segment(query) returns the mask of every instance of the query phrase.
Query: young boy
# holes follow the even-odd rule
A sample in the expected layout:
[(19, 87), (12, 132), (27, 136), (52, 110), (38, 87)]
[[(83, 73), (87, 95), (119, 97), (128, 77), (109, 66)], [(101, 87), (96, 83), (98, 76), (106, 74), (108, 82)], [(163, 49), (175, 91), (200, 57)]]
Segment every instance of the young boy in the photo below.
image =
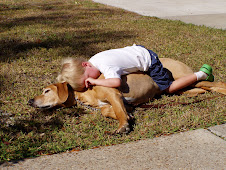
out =
[[(171, 81), (166, 71), (164, 70), (162, 65), (157, 56), (153, 51), (149, 50), (142, 46), (137, 45), (133, 45), (122, 48), (109, 50), (101, 52), (91, 57), (89, 61), (87, 61), (84, 59), (74, 59), (70, 58), (65, 60), (62, 68), (61, 73), (58, 77), (58, 81), (66, 81), (72, 86), (75, 91), (81, 91), (88, 87), (96, 85), (116, 88), (121, 85), (121, 75), (129, 74), (133, 72), (139, 71), (148, 72), (149, 74), (159, 87), (161, 91), (164, 91), (168, 93), (173, 93), (192, 84), (197, 81), (202, 80), (214, 81), (214, 77), (212, 74), (212, 69), (209, 65), (205, 64), (202, 67), (199, 72), (180, 78), (174, 81)], [(97, 79), (101, 73), (105, 75), (105, 79)]]

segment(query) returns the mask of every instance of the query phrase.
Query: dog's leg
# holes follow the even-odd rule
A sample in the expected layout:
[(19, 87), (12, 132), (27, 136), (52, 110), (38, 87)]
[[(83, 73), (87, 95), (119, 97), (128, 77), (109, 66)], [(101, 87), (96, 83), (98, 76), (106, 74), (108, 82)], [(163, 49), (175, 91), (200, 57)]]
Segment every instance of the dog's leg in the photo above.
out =
[(197, 83), (196, 82), (195, 87), (200, 87), (198, 88), (205, 87), (216, 87), (225, 88), (226, 90), (226, 83), (224, 82), (213, 82), (205, 81), (201, 81)]
[[(108, 105), (103, 106), (99, 109), (101, 109), (101, 113), (103, 116), (112, 118), (117, 120), (117, 117), (114, 111), (112, 106), (110, 104)], [(130, 115), (127, 114), (127, 120), (134, 118), (133, 117), (130, 113)], [(132, 112), (132, 108), (128, 108), (131, 109), (129, 111)], [(127, 112), (128, 114), (128, 112), (127, 108), (126, 107)]]
[(195, 83), (195, 87), (201, 88), (205, 90), (219, 92), (217, 93), (221, 93), (225, 95), (226, 95), (226, 83), (222, 82), (215, 82), (201, 81), (202, 82), (198, 82), (196, 85)]
[(111, 105), (104, 105), (106, 106), (102, 106), (101, 109), (101, 113), (103, 116), (112, 118), (117, 120), (117, 119), (116, 115)]
[[(112, 117), (113, 118), (117, 119), (119, 122), (119, 127), (116, 132), (117, 133), (128, 133), (130, 130), (130, 126), (129, 126), (127, 113), (123, 102), (122, 95), (117, 89), (113, 88), (102, 87), (100, 88), (96, 87), (99, 89), (97, 89), (98, 93), (97, 94), (97, 98), (101, 98), (107, 100), (110, 104), (111, 105), (113, 110), (115, 114), (114, 116), (113, 112), (109, 112), (107, 115)], [(104, 115), (105, 114), (106, 116), (106, 109), (105, 112), (101, 113)]]
[(187, 90), (185, 89), (179, 90), (181, 91), (176, 92), (176, 94), (186, 94), (190, 97), (197, 96), (199, 94), (200, 94), (204, 93), (208, 91), (212, 91), (213, 93), (213, 91), (224, 94), (225, 96), (226, 94), (226, 83), (222, 82), (214, 82), (203, 81), (196, 83), (192, 85), (194, 88), (195, 86), (195, 88)]
[(189, 97), (193, 97), (199, 95), (197, 94), (202, 94), (206, 92), (207, 92), (207, 91), (201, 88), (192, 88), (194, 89), (185, 90), (181, 90), (175, 93), (179, 95), (181, 94), (185, 94)]

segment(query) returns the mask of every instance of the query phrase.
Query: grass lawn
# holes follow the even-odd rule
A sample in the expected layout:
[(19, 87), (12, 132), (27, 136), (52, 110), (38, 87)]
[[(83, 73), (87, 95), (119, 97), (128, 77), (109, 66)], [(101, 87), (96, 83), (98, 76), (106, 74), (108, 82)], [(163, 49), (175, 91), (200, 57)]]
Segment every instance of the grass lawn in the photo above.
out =
[(67, 57), (83, 57), (88, 58), (97, 53), (104, 50), (123, 47), (134, 43), (143, 45), (156, 52), (159, 56), (177, 59), (185, 63), (195, 70), (199, 70), (203, 63), (207, 63), (213, 66), (216, 81), (226, 81), (225, 71), (226, 63), (225, 41), (226, 31), (218, 29), (208, 28), (204, 26), (197, 26), (177, 21), (164, 20), (153, 17), (146, 17), (119, 9), (94, 3), (90, 0), (12, 0), (8, 1), (2, 0), (0, 4), (0, 146), (0, 162), (68, 151), (80, 150), (128, 142), (147, 138), (151, 138), (194, 129), (207, 127), (225, 122), (225, 97), (219, 97), (217, 93), (207, 93), (196, 97), (188, 98), (184, 96), (170, 96), (164, 95), (159, 99), (155, 99), (150, 103), (157, 104), (169, 104), (175, 102), (184, 102), (188, 104), (148, 109), (137, 108), (134, 113), (136, 123), (132, 132), (124, 136), (113, 136), (106, 132), (112, 132), (118, 127), (118, 121), (102, 117), (100, 113), (94, 114), (79, 107), (54, 109), (49, 111), (39, 111), (27, 105), (28, 100), (41, 93), (43, 86), (56, 82), (56, 78), (59, 71), (62, 58)]

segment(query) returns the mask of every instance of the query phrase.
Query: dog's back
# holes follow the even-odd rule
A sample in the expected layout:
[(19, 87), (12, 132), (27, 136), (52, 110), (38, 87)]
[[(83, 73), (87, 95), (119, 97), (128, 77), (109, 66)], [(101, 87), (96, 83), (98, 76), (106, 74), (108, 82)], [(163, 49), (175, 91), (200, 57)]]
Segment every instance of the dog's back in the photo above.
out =
[(175, 80), (179, 78), (193, 73), (192, 69), (185, 64), (179, 61), (173, 59), (167, 58), (160, 58), (160, 60), (162, 63), (164, 68), (167, 68), (173, 76), (173, 77)]

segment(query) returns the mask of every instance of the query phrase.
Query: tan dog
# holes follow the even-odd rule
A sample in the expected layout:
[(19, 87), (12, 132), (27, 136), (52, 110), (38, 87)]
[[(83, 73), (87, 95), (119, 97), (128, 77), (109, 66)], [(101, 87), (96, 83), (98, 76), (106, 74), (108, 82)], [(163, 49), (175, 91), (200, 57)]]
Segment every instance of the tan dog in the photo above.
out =
[[(157, 85), (150, 76), (142, 73), (133, 73), (122, 77), (122, 86), (118, 89), (99, 86), (95, 86), (91, 89), (89, 89), (84, 92), (78, 92), (74, 91), (67, 83), (58, 83), (50, 85), (46, 87), (41, 95), (37, 96), (33, 99), (29, 100), (29, 104), (34, 107), (39, 108), (46, 109), (51, 108), (56, 106), (65, 107), (69, 107), (77, 104), (77, 99), (86, 105), (89, 105), (100, 110), (103, 116), (110, 117), (119, 121), (119, 127), (116, 132), (119, 133), (127, 133), (130, 131), (130, 127), (128, 121), (130, 118), (127, 113), (124, 103), (127, 103), (135, 105), (147, 102), (155, 96), (161, 94), (161, 93)], [(193, 72), (188, 66), (181, 62), (172, 59), (166, 58), (162, 58), (160, 59), (165, 69), (166, 68), (172, 75), (172, 79), (177, 79), (183, 76), (193, 73)], [(216, 91), (221, 93), (226, 94), (226, 83), (218, 82), (211, 82), (203, 81), (193, 85), (197, 87), (187, 91), (181, 91), (181, 93), (185, 93), (193, 95), (206, 92), (206, 90), (212, 91)], [(100, 78), (104, 78), (102, 75)]]

